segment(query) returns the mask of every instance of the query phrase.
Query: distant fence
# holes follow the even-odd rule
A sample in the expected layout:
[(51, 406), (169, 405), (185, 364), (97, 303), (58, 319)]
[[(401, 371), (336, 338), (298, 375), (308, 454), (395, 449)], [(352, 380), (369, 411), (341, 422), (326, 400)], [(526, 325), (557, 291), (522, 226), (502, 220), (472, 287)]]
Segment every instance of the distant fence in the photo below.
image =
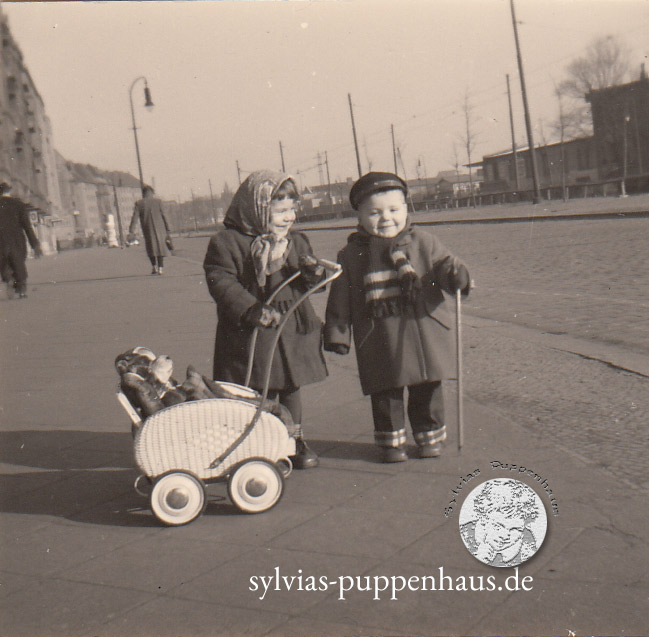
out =
[[(467, 195), (456, 197), (449, 195), (438, 195), (431, 197), (414, 199), (411, 204), (415, 211), (442, 210), (447, 209), (532, 202), (534, 198), (533, 189), (515, 192), (509, 191), (486, 193), (477, 193), (473, 196)], [(595, 183), (573, 184), (566, 185), (565, 192), (561, 185), (545, 186), (540, 189), (541, 195), (544, 200), (571, 200), (592, 197), (608, 197), (619, 196), (622, 192), (622, 186), (620, 178)], [(356, 216), (356, 212), (347, 205), (343, 204), (326, 204), (300, 215), (299, 221), (311, 221), (336, 219)], [(625, 181), (625, 189), (628, 194), (637, 194), (649, 192), (649, 175), (628, 177)]]

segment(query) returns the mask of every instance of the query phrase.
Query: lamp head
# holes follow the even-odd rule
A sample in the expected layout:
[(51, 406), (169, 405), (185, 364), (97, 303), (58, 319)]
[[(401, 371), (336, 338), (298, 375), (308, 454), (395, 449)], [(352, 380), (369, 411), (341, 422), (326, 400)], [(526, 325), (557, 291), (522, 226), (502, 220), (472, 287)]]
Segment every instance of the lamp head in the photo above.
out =
[(145, 107), (150, 108), (152, 108), (154, 105), (151, 99), (151, 94), (148, 85), (145, 85), (144, 91), (145, 99)]

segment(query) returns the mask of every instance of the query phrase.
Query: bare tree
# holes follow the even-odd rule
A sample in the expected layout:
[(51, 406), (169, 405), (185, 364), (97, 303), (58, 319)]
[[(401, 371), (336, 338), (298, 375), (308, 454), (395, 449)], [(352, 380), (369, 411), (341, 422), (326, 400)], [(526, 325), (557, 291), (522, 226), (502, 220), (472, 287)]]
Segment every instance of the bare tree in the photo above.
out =
[(591, 91), (623, 83), (630, 73), (630, 66), (628, 50), (617, 38), (609, 35), (596, 38), (589, 46), (583, 56), (573, 60), (566, 69), (567, 77), (557, 88), (563, 99), (563, 119), (564, 133), (568, 139), (592, 134), (592, 120), (589, 106), (585, 100), (585, 95)]
[(583, 98), (585, 94), (595, 89), (600, 89), (622, 83), (629, 73), (630, 67), (627, 48), (617, 39), (611, 35), (597, 38), (590, 44), (584, 56), (573, 60), (567, 67), (568, 76), (560, 86), (563, 92), (570, 97)]
[(473, 112), (474, 108), (469, 99), (469, 92), (467, 88), (465, 92), (462, 108), (465, 122), (465, 133), (459, 137), (466, 152), (467, 156), (469, 172), (469, 184), (472, 207), (476, 206), (473, 182), (472, 165), (472, 154), (475, 149), (476, 141), (476, 136), (474, 130), (474, 117)]

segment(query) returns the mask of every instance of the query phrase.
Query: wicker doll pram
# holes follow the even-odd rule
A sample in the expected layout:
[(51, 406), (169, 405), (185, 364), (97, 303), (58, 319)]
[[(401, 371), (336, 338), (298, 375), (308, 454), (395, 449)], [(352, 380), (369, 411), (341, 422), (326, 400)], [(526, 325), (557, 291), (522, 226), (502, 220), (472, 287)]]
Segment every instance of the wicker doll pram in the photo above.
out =
[[(317, 263), (327, 269), (327, 275), (301, 295), (287, 311), (276, 329), (261, 394), (249, 387), (258, 330), (252, 334), (245, 385), (217, 383), (231, 398), (213, 398), (181, 403), (158, 411), (144, 420), (122, 391), (118, 391), (118, 399), (133, 421), (135, 461), (143, 474), (136, 479), (135, 488), (139, 491), (142, 478), (151, 483), (150, 504), (152, 512), (162, 523), (175, 526), (189, 523), (202, 514), (207, 504), (206, 483), (227, 479), (228, 494), (234, 505), (245, 513), (260, 513), (275, 506), (283, 494), (284, 480), (292, 471), (290, 456), (295, 455), (295, 439), (290, 435), (284, 422), (268, 410), (267, 397), (273, 354), (289, 316), (312, 294), (340, 275), (341, 265), (317, 258)], [(279, 291), (300, 275), (299, 270), (282, 283), (266, 302), (271, 302)]]

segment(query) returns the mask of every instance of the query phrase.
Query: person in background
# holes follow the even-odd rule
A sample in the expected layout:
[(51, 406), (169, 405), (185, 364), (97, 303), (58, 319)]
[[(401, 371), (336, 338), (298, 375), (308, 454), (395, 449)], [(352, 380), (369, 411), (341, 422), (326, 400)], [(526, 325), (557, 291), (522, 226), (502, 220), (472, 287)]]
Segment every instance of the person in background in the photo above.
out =
[[(204, 261), (204, 268), (210, 293), (217, 305), (217, 326), (214, 356), (214, 380), (244, 384), (246, 376), (250, 341), (253, 330), (259, 328), (250, 387), (262, 391), (275, 329), (283, 314), (317, 277), (311, 246), (305, 234), (290, 230), (296, 219), (296, 208), (299, 196), (295, 182), (289, 175), (267, 170), (252, 172), (238, 189), (224, 219), (225, 228), (211, 238)], [(287, 320), (272, 360), (268, 398), (274, 399), (287, 408), (297, 426), (296, 441), (297, 454), (293, 459), (294, 468), (303, 469), (317, 466), (319, 459), (303, 439), (301, 426), (303, 419), (300, 387), (325, 379), (327, 372), (321, 346), (322, 323), (307, 298)], [(303, 273), (282, 290), (269, 305), (266, 301), (275, 288), (298, 269)]]
[(431, 458), (440, 455), (442, 444), (446, 437), (442, 380), (448, 378), (454, 361), (452, 332), (453, 318), (446, 310), (443, 291), (452, 294), (458, 289), (467, 295), (471, 283), (466, 266), (448, 251), (434, 235), (411, 225), (406, 202), (407, 184), (394, 173), (371, 172), (359, 178), (350, 191), (350, 204), (358, 212), (359, 229), (348, 237), (348, 244), (337, 254), (344, 273), (332, 283), (326, 310), (324, 337), (324, 350), (345, 354), (349, 351), (353, 332), (359, 374), (363, 393), (371, 396), (375, 443), (381, 450), (383, 462), (407, 461), (404, 404), (404, 388), (408, 388), (408, 414), (419, 458)]
[(143, 191), (143, 198), (135, 202), (134, 211), (129, 227), (129, 241), (132, 240), (138, 221), (141, 227), (147, 254), (152, 266), (151, 275), (163, 275), (164, 257), (170, 254), (167, 246), (170, 241), (169, 232), (169, 226), (163, 212), (161, 201), (155, 196), (154, 189), (150, 186), (144, 186)]
[(33, 230), (25, 203), (19, 199), (10, 196), (11, 186), (4, 181), (0, 186), (0, 265), (2, 280), (6, 283), (8, 299), (13, 299), (17, 292), (18, 298), (23, 299), (27, 297), (27, 277), (26, 260), (27, 254), (26, 237), (34, 251), (35, 256), (39, 259), (42, 254), (40, 243)]

